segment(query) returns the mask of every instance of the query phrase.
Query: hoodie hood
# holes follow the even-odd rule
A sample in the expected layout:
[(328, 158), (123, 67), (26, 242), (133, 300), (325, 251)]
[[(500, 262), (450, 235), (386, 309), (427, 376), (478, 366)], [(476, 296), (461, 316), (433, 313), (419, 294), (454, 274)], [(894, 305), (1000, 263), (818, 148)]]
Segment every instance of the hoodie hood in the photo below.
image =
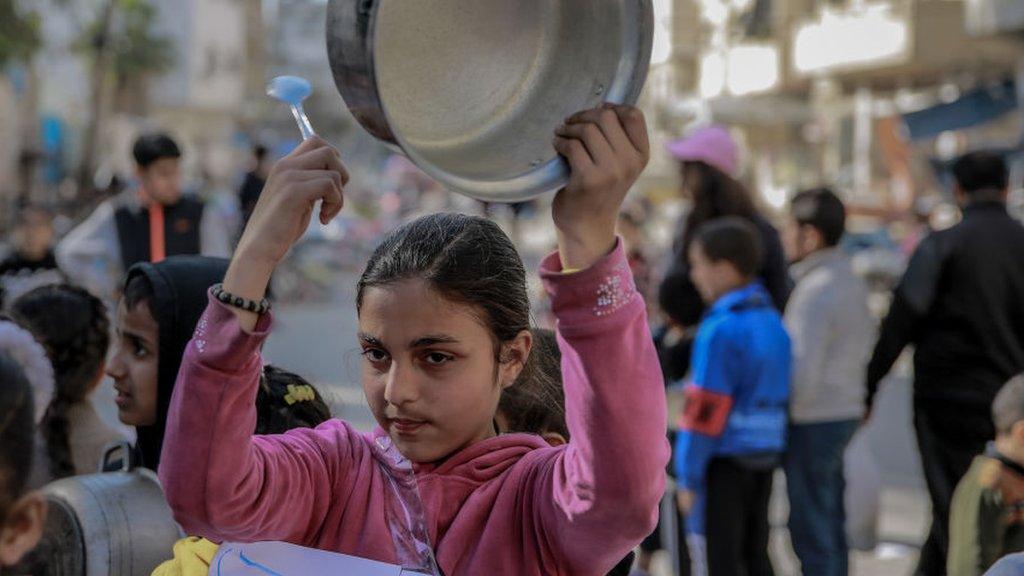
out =
[(146, 276), (153, 288), (154, 296), (151, 305), (159, 329), (157, 407), (157, 417), (154, 425), (136, 427), (138, 439), (137, 447), (144, 467), (154, 470), (158, 467), (170, 401), (184, 351), (208, 302), (207, 292), (210, 287), (223, 281), (229, 263), (227, 259), (198, 256), (174, 256), (157, 263), (139, 263), (129, 269), (125, 285), (138, 275)]

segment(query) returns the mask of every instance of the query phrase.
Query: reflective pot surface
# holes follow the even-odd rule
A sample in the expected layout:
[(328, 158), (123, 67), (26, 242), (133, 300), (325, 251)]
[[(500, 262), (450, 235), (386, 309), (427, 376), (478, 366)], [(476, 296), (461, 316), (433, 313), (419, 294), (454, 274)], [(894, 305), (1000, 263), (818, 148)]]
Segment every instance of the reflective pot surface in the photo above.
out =
[(361, 125), (378, 139), (397, 146), (426, 173), (451, 188), (483, 201), (521, 201), (560, 187), (568, 178), (568, 167), (551, 146), (555, 128), (570, 114), (605, 102), (634, 104), (639, 97), (649, 64), (653, 30), (652, 0), (330, 0), (327, 15), (327, 47), (336, 87)]

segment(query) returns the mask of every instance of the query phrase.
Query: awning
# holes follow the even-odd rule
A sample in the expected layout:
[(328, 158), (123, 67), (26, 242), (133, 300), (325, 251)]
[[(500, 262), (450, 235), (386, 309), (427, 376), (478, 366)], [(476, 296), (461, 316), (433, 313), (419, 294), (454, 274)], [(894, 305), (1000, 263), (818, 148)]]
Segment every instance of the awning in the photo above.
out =
[(939, 105), (903, 116), (910, 138), (916, 140), (933, 138), (944, 132), (974, 127), (994, 120), (1018, 108), (1019, 104), (1015, 80), (1009, 79), (998, 84), (969, 91), (954, 102)]

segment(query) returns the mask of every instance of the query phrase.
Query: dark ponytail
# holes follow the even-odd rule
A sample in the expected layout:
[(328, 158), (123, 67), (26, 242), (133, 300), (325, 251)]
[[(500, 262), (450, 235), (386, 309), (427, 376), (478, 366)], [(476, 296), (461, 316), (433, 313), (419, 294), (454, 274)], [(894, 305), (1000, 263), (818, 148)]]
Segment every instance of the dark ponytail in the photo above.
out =
[(759, 213), (750, 192), (742, 183), (714, 167), (702, 162), (691, 162), (686, 165), (691, 166), (698, 174), (698, 185), (693, 192), (693, 207), (687, 217), (685, 231), (681, 244), (674, 247), (680, 252), (684, 261), (698, 228), (709, 221), (726, 216), (737, 216), (752, 222)]
[(499, 403), (499, 409), (507, 423), (507, 432), (518, 432), (536, 434), (556, 433), (568, 442), (570, 436), (565, 415), (565, 402), (560, 363), (561, 357), (555, 333), (549, 330), (532, 329), (534, 342), (529, 361), (513, 385), (503, 390)]
[(35, 430), (34, 425), (33, 391), (22, 367), (5, 352), (0, 351), (0, 526), (5, 522), (10, 507), (22, 494), (26, 487), (32, 466), (32, 462)]
[(69, 429), (68, 412), (75, 405), (86, 400), (95, 387), (109, 347), (109, 322), (104, 304), (97, 298), (81, 288), (68, 285), (51, 285), (38, 288), (27, 293), (14, 302), (11, 309), (12, 318), (32, 333), (45, 349), (53, 365), (55, 384), (54, 396), (47, 408), (40, 425), (49, 460), (51, 474), (56, 479), (76, 474), (68, 437)]
[(317, 389), (301, 376), (267, 364), (263, 369), (256, 401), (257, 418), (256, 435), (282, 434), (295, 428), (314, 428), (331, 418), (330, 410)]

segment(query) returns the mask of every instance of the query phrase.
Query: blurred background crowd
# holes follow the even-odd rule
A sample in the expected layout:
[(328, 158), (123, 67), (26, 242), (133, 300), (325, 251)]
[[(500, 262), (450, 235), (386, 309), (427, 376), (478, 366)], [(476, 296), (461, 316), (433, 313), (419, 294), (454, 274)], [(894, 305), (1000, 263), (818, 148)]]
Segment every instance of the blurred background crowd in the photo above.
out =
[[(0, 269), (5, 304), (38, 285), (69, 276), (114, 306), (128, 261), (152, 256), (123, 254), (114, 268), (101, 232), (82, 230), (107, 204), (115, 220), (119, 199), (138, 190), (152, 159), (180, 158), (180, 183), (171, 187), (198, 202), (192, 224), (205, 231), (203, 253), (228, 256), (273, 164), (297, 145), (300, 138), (288, 110), (265, 96), (266, 79), (282, 74), (303, 75), (315, 88), (305, 107), (323, 137), (340, 149), (351, 174), (344, 215), (327, 227), (313, 226), (273, 280), (280, 323), (268, 346), (267, 357), (315, 382), (334, 412), (365, 429), (373, 424), (360, 390), (352, 298), (355, 279), (379, 236), (414, 216), (446, 209), (485, 214), (502, 224), (519, 246), (530, 267), (555, 245), (546, 212), (551, 196), (520, 204), (484, 204), (447, 191), (358, 127), (334, 87), (324, 47), (325, 0), (0, 0), (0, 255), (7, 259)], [(1024, 2), (1017, 0), (655, 0), (656, 30), (653, 60), (641, 105), (647, 115), (656, 151), (619, 222), (640, 287), (648, 298), (653, 327), (667, 320), (657, 295), (695, 206), (693, 160), (716, 166), (747, 187), (758, 215), (781, 228), (796, 192), (826, 184), (846, 204), (846, 233), (839, 246), (868, 287), (871, 316), (881, 322), (912, 254), (926, 235), (955, 226), (963, 217), (954, 192), (953, 162), (967, 152), (984, 148), (1003, 160), (1009, 170), (1009, 214), (1024, 219)], [(856, 574), (903, 574), (912, 571), (929, 526), (929, 499), (911, 418), (913, 372), (909, 358), (902, 358), (880, 389), (871, 423), (857, 433), (847, 453), (849, 532)], [(773, 557), (780, 573), (797, 573), (786, 533), (784, 487), (772, 505)], [(713, 125), (722, 133), (702, 142), (702, 151), (732, 155), (726, 163), (671, 148), (670, 143)], [(117, 423), (110, 382), (102, 384), (94, 402), (106, 420)], [(550, 322), (538, 282), (535, 314), (540, 325)], [(652, 569), (669, 574), (669, 554), (659, 553)], [(680, 382), (669, 382), (678, 409)], [(307, 337), (330, 331), (331, 339)]]

